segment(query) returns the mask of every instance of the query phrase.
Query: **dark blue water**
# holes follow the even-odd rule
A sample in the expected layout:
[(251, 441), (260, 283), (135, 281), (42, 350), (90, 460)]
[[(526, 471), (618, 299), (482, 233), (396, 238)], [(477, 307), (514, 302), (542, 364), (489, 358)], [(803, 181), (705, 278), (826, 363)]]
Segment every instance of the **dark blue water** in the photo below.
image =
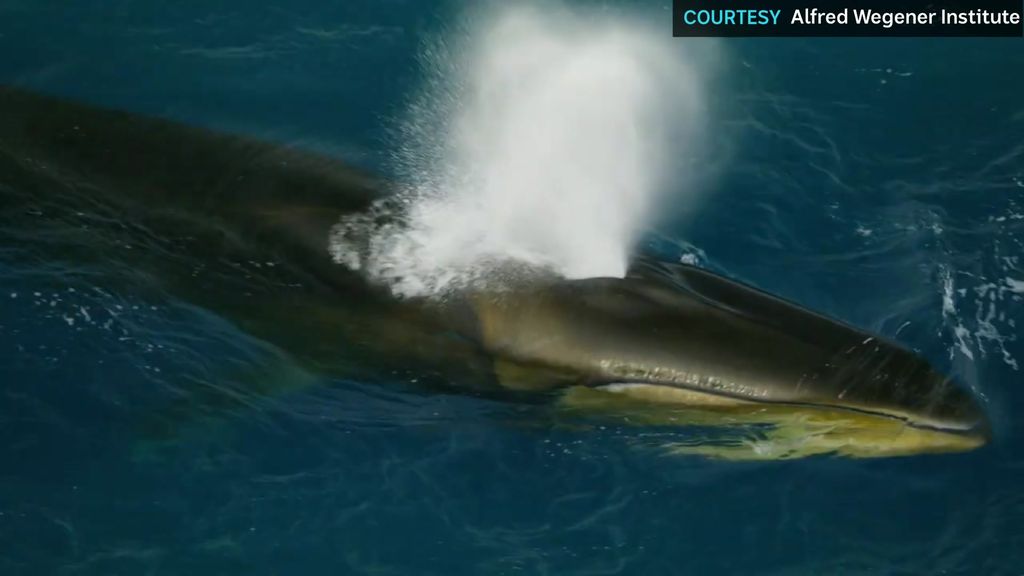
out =
[[(351, 381), (308, 387), (198, 419), (160, 442), (139, 438), (137, 422), (195, 390), (183, 382), (216, 382), (241, 389), (252, 377), (287, 378), (287, 361), (276, 351), (201, 308), (139, 290), (111, 291), (80, 269), (16, 265), (17, 245), (0, 249), (0, 574), (1024, 574), (1024, 450), (1021, 328), (1024, 324), (1024, 55), (1020, 40), (813, 40), (728, 41), (707, 145), (719, 159), (698, 211), (652, 235), (651, 247), (669, 259), (681, 256), (901, 342), (961, 379), (983, 398), (996, 427), (994, 443), (973, 453), (878, 460), (818, 458), (776, 463), (738, 463), (666, 456), (635, 446), (642, 429), (575, 430), (536, 425), (535, 407)], [(417, 59), (423, 36), (439, 32), (459, 11), (459, 5), (409, 1), (173, 2), (111, 1), (100, 4), (0, 0), (0, 81), (115, 107), (329, 150), (367, 168), (387, 170), (388, 126), (421, 80)], [(661, 3), (637, 3), (634, 11), (666, 14)]]

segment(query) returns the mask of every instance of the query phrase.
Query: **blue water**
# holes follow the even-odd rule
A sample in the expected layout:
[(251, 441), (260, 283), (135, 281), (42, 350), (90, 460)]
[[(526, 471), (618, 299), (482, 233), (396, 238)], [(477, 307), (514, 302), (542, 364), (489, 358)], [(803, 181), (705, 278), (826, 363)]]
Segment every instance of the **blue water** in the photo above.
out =
[[(818, 458), (776, 463), (739, 463), (666, 456), (636, 446), (643, 429), (575, 430), (542, 425), (544, 408), (353, 381), (339, 381), (268, 398), (193, 422), (161, 442), (140, 440), (137, 421), (188, 394), (184, 381), (243, 383), (249, 375), (280, 371), (281, 354), (205, 310), (140, 291), (101, 289), (77, 269), (16, 265), (14, 245), (0, 250), (0, 574), (977, 574), (1024, 574), (1024, 431), (1021, 427), (1024, 306), (1024, 55), (1020, 40), (796, 40), (726, 41), (724, 72), (713, 92), (715, 117), (706, 145), (720, 158), (697, 211), (652, 231), (649, 248), (668, 258), (683, 257), (911, 346), (982, 395), (995, 427), (994, 443), (973, 453), (878, 460)], [(461, 6), (418, 1), (150, 2), (119, 0), (102, 4), (1, 0), (0, 81), (109, 106), (325, 149), (370, 169), (387, 170), (388, 127), (422, 79), (417, 59), (423, 37), (443, 29)], [(636, 3), (634, 11), (665, 14), (662, 2)]]

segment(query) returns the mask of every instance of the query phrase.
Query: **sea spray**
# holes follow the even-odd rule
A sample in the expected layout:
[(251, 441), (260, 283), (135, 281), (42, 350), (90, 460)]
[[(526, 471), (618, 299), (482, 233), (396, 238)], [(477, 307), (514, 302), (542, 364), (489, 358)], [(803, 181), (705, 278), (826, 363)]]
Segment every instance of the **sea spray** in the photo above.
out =
[(435, 40), (424, 49), (425, 85), (398, 126), (393, 166), (404, 187), (368, 214), (346, 217), (332, 231), (331, 249), (336, 261), (357, 269), (401, 296), (424, 296), (467, 287), (501, 287), (517, 269), (543, 270), (569, 278), (624, 275), (629, 253), (667, 193), (688, 194), (679, 167), (689, 157), (704, 128), (704, 98), (701, 66), (663, 30), (621, 17), (598, 16), (552, 8), (516, 7), (476, 16), (464, 33)]

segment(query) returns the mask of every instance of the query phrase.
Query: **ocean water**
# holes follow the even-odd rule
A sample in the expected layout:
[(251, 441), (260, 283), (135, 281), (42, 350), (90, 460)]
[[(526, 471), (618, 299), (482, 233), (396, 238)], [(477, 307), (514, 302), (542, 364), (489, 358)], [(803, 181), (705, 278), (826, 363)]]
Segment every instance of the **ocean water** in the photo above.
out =
[[(97, 269), (23, 259), (29, 239), (4, 234), (0, 259), (0, 574), (900, 574), (1024, 575), (1024, 394), (1022, 390), (1024, 297), (1024, 51), (1015, 39), (768, 39), (707, 42), (668, 41), (683, 53), (714, 53), (714, 71), (691, 80), (704, 83), (706, 129), (685, 148), (667, 148), (667, 165), (702, 167), (658, 202), (663, 217), (643, 230), (641, 248), (660, 257), (696, 263), (901, 342), (956, 376), (983, 399), (995, 427), (993, 443), (973, 453), (870, 460), (818, 457), (788, 462), (740, 463), (665, 455), (642, 447), (645, 429), (613, 426), (585, 431), (545, 424), (547, 408), (454, 394), (429, 395), (399, 379), (330, 381), (267, 398), (245, 388), (255, 378), (293, 378), (285, 355), (203, 308), (137, 288), (110, 289)], [(325, 150), (366, 169), (394, 174), (394, 128), (428, 78), (423, 66), (424, 42), (457, 33), (464, 4), (414, 1), (171, 2), (113, 1), (102, 4), (0, 0), (0, 81), (102, 105)], [(241, 404), (195, 416), (159, 441), (139, 433), (139, 422), (200, 391), (204, 385), (234, 392)], [(670, 35), (669, 8), (661, 2), (586, 3), (569, 9), (662, 22)]]

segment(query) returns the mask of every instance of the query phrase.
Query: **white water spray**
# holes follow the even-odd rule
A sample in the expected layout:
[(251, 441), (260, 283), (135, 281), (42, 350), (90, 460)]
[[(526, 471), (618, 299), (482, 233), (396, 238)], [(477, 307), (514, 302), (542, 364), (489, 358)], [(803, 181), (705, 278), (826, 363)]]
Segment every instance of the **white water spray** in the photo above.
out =
[(630, 250), (652, 218), (668, 183), (673, 193), (686, 193), (679, 165), (685, 163), (703, 129), (703, 84), (700, 66), (665, 31), (634, 22), (549, 10), (514, 8), (474, 21), (476, 29), (452, 42), (450, 37), (426, 49), (427, 85), (400, 127), (396, 169), (409, 187), (374, 213), (346, 218), (334, 230), (331, 249), (336, 261), (361, 270), (402, 296), (420, 296), (473, 286), (500, 284), (509, 263), (542, 268), (569, 278), (624, 275)]

